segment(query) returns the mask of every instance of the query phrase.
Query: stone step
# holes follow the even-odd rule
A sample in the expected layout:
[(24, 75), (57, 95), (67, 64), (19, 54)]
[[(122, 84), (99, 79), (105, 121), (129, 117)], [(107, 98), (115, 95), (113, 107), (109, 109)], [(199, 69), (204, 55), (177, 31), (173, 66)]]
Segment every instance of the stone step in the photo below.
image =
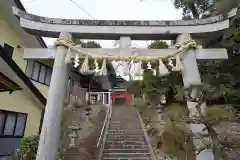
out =
[(121, 136), (128, 135), (141, 135), (139, 136), (143, 135), (143, 132), (137, 132), (129, 131), (127, 132), (108, 132), (108, 135), (113, 135), (120, 136), (123, 135)]
[(135, 123), (133, 122), (138, 123), (139, 123), (138, 119), (134, 118), (130, 117), (132, 118), (113, 118), (112, 116), (111, 121), (111, 123), (117, 123), (121, 122), (119, 123), (125, 122), (129, 120), (132, 120), (130, 121), (128, 122), (130, 123)]
[(107, 139), (107, 143), (116, 144), (116, 143), (121, 144), (127, 144), (125, 145), (132, 144), (147, 144), (146, 140), (139, 140), (131, 139), (125, 140), (111, 139)]
[(143, 127), (139, 124), (132, 124), (126, 123), (127, 124), (123, 123), (120, 124), (119, 122), (119, 124), (113, 123), (110, 123), (109, 126), (113, 126), (120, 127), (124, 126), (125, 127)]
[(120, 126), (118, 125), (132, 126), (141, 126), (140, 123), (134, 123), (130, 122), (132, 123), (128, 122), (122, 122), (120, 123), (110, 123), (108, 124), (113, 125)]
[(142, 129), (142, 126), (134, 125), (129, 126), (122, 124), (124, 125), (109, 125), (109, 127), (116, 128), (123, 128), (132, 129), (130, 128), (138, 129)]
[(125, 148), (118, 149), (114, 149), (110, 148), (112, 149), (104, 149), (103, 153), (141, 153), (145, 154), (149, 153), (148, 150), (148, 148), (141, 148), (135, 149), (137, 148), (133, 149)]
[(118, 123), (115, 123), (111, 122), (108, 124), (113, 125), (124, 125), (129, 126), (127, 125), (132, 126), (140, 126), (142, 125), (138, 122), (130, 122), (133, 120), (125, 120), (127, 121), (122, 121)]
[(130, 129), (132, 130), (128, 129), (129, 130), (121, 129), (109, 129), (108, 132), (112, 132), (125, 133), (133, 132), (136, 133), (143, 132), (143, 130), (141, 129)]
[(128, 136), (128, 135), (131, 136), (143, 136), (144, 135), (144, 131), (140, 131), (128, 130), (119, 130), (121, 131), (115, 130), (110, 130), (112, 131), (108, 131), (108, 135), (115, 135), (113, 136), (117, 135), (120, 135), (125, 136), (123, 135)]
[(117, 117), (116, 115), (116, 117), (113, 115), (112, 114), (111, 121), (113, 122), (121, 120), (122, 121), (128, 120), (132, 120), (132, 122), (138, 122), (138, 118), (137, 120), (138, 116), (134, 117), (136, 116), (121, 117)]
[[(127, 122), (131, 124), (138, 123), (139, 123), (139, 121), (134, 119), (114, 119), (116, 120), (111, 120), (111, 123), (117, 123), (115, 124), (122, 123), (127, 123)], [(129, 121), (130, 120), (132, 121)]]
[(124, 125), (109, 125), (109, 127), (113, 127), (126, 128), (137, 128), (135, 129), (139, 128), (142, 128), (142, 126), (138, 125), (132, 125), (130, 126), (126, 125), (122, 124)]
[(151, 160), (151, 158), (147, 157), (132, 157), (131, 159), (127, 158), (121, 158), (109, 157), (105, 157), (101, 160)]
[(134, 119), (130, 118), (127, 119), (127, 118), (124, 119), (117, 119), (111, 120), (111, 123), (127, 123), (127, 122), (131, 124), (138, 123), (140, 122)]
[(122, 138), (115, 137), (111, 138), (107, 138), (107, 141), (126, 141), (124, 142), (129, 141), (137, 141), (135, 142), (141, 141), (142, 142), (146, 142), (145, 138), (136, 138), (138, 137), (134, 138)]
[(129, 133), (141, 133), (144, 131), (141, 129), (121, 129), (123, 128), (117, 129), (112, 129), (112, 128), (108, 130), (108, 134), (109, 132), (113, 132), (126, 133), (126, 132)]
[(129, 124), (138, 124), (141, 122), (130, 119), (125, 119), (123, 120), (113, 121), (109, 122), (115, 124), (120, 124), (124, 123)]
[(133, 121), (135, 120), (128, 121), (131, 119), (128, 119), (126, 120), (112, 121), (111, 120), (110, 124), (124, 124), (122, 123), (127, 124), (141, 124), (137, 121)]
[(123, 131), (121, 132), (126, 131), (142, 131), (142, 129), (138, 128), (140, 129), (128, 128), (119, 128), (113, 127), (115, 128), (111, 127), (108, 129), (111, 131), (118, 131), (116, 132), (121, 131), (119, 132)]
[(132, 131), (124, 130), (125, 131), (121, 130), (121, 131), (112, 130), (107, 132), (111, 134), (116, 134), (129, 135), (130, 134), (131, 135), (135, 134), (136, 135), (142, 135), (143, 133), (143, 131), (138, 131), (130, 130)]
[(108, 133), (107, 138), (137, 138), (135, 137), (140, 138), (144, 138), (145, 139), (144, 135), (143, 134), (135, 135), (134, 134), (130, 135), (126, 134), (128, 135), (124, 135), (112, 134), (111, 135), (109, 134)]
[(116, 115), (116, 117), (113, 115), (112, 114), (111, 121), (113, 122), (121, 120), (129, 120), (130, 119), (135, 122), (138, 122), (138, 116), (134, 117), (136, 116), (121, 117), (117, 117)]
[(138, 129), (142, 129), (142, 126), (134, 124), (135, 125), (128, 125), (130, 126), (123, 124), (121, 125), (109, 125), (109, 127), (122, 128), (129, 128)]
[(110, 145), (106, 145), (105, 148), (106, 149), (145, 149), (143, 148), (148, 149), (148, 145), (144, 144), (143, 146), (143, 144), (137, 145), (129, 145), (121, 144), (123, 145), (119, 144), (108, 144)]
[(111, 131), (107, 133), (109, 134), (107, 135), (111, 135), (112, 137), (112, 135), (116, 136), (114, 135), (119, 136), (117, 135), (122, 136), (120, 135), (124, 136), (125, 134), (125, 136), (129, 135), (129, 136), (133, 135), (140, 136), (144, 135), (143, 132), (139, 132), (129, 131), (122, 132), (121, 130), (121, 132), (115, 131), (116, 132), (112, 131), (114, 132)]
[(117, 117), (117, 118), (113, 116), (111, 119), (111, 122), (121, 122), (119, 121), (124, 122), (125, 122), (129, 120), (133, 120), (128, 122), (131, 122), (129, 123), (136, 122), (138, 123), (139, 122), (137, 118), (139, 117)]
[(142, 129), (138, 129), (128, 128), (130, 129), (124, 128), (109, 128), (110, 131), (120, 132), (129, 131), (133, 131), (137, 132), (142, 131)]
[(113, 141), (107, 140), (106, 145), (146, 145), (146, 142), (142, 141)]
[(135, 135), (131, 134), (133, 135), (119, 135), (116, 134), (112, 135), (108, 135), (107, 138), (114, 138), (125, 139), (123, 138), (127, 139), (131, 138), (136, 139), (145, 139), (144, 135), (143, 134)]
[(133, 129), (118, 129), (120, 130), (116, 129), (112, 129), (107, 131), (109, 132), (107, 133), (114, 133), (125, 134), (125, 133), (129, 134), (133, 133), (131, 134), (137, 134), (135, 133), (142, 134), (143, 136), (144, 132), (142, 129), (135, 130)]
[(151, 155), (148, 153), (103, 153), (103, 157), (106, 158), (110, 157), (113, 158), (128, 158), (130, 160), (133, 158), (137, 157), (150, 158)]
[(114, 134), (106, 136), (109, 138), (115, 138), (113, 137), (120, 138), (141, 138), (145, 139), (145, 138), (143, 134), (135, 135), (134, 134), (130, 135), (123, 135)]
[(110, 136), (114, 135), (119, 136), (117, 135), (121, 136), (122, 134), (122, 136), (127, 135), (131, 135), (129, 136), (133, 135), (140, 136), (144, 135), (143, 132), (137, 132), (131, 131), (128, 131), (124, 132), (108, 132), (108, 135), (112, 135)]

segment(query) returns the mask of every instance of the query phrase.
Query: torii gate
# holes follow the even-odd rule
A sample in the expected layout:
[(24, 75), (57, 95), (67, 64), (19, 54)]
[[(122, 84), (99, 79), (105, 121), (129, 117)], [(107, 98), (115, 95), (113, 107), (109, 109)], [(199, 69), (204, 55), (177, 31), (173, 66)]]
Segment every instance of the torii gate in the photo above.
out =
[[(227, 18), (220, 16), (213, 17), (201, 20), (191, 20), (185, 21), (181, 20), (177, 21), (128, 21), (80, 20), (58, 19), (42, 17), (30, 14), (13, 7), (13, 13), (20, 18), (20, 23), (22, 27), (32, 34), (47, 37), (54, 37), (63, 40), (71, 41), (72, 37), (84, 39), (108, 39), (115, 40), (120, 38), (120, 49), (94, 49), (80, 48), (81, 52), (92, 53), (96, 55), (102, 56), (106, 55), (131, 56), (133, 55), (143, 57), (145, 56), (152, 57), (156, 56), (161, 57), (165, 57), (168, 52), (176, 51), (178, 49), (134, 49), (130, 48), (131, 40), (141, 40), (176, 39), (177, 36), (177, 43), (182, 43), (191, 40), (192, 38), (204, 38), (218, 34), (223, 30), (229, 27), (229, 18), (235, 15), (236, 10), (230, 12)], [(37, 160), (56, 160), (59, 146), (61, 114), (63, 109), (64, 101), (66, 94), (68, 74), (70, 66), (70, 64), (64, 63), (67, 51), (66, 47), (60, 45), (55, 48), (37, 49), (32, 49), (28, 48), (24, 50), (24, 59), (54, 59), (54, 65), (48, 96), (47, 103), (38, 150)], [(196, 59), (227, 59), (227, 53), (226, 49), (198, 49), (189, 49), (182, 58), (183, 66), (182, 74), (184, 85), (187, 88), (192, 85), (201, 85), (201, 80)], [(197, 159), (213, 160), (213, 156), (212, 152), (206, 149), (197, 156)], [(190, 127), (194, 133), (202, 130), (204, 126), (194, 124)], [(196, 103), (192, 102), (187, 103), (190, 112), (194, 113), (196, 109)]]

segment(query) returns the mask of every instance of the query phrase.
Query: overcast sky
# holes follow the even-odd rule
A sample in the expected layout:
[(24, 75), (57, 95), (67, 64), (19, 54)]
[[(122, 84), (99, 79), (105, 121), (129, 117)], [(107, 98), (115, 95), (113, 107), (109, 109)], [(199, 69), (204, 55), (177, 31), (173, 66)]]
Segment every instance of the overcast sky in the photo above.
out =
[[(181, 10), (176, 10), (173, 5), (171, 0), (72, 0), (76, 3), (91, 15), (91, 17), (83, 11), (75, 4), (69, 0), (21, 0), (27, 11), (37, 15), (55, 18), (83, 19), (87, 19), (110, 20), (174, 20), (181, 19)], [(113, 47), (114, 41), (99, 41), (102, 47), (109, 48)], [(147, 43), (144, 41), (133, 41), (132, 43), (133, 47), (145, 47)], [(44, 38), (45, 42), (50, 46), (54, 40)]]

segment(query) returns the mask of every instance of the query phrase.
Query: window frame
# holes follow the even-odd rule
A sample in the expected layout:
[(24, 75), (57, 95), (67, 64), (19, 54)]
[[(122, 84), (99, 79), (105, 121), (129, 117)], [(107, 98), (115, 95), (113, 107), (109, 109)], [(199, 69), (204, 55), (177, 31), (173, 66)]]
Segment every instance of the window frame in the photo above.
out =
[[(46, 82), (46, 78), (48, 74), (49, 69), (51, 73), (51, 77), (52, 75), (53, 68), (48, 66), (48, 65), (45, 64), (41, 62), (34, 60), (27, 60), (27, 63), (25, 71), (26, 76), (33, 81), (39, 83), (43, 85), (49, 86), (50, 85), (50, 81), (48, 85)], [(35, 63), (38, 63), (40, 66), (38, 71), (38, 75), (37, 80), (33, 79), (33, 74), (35, 66)], [(44, 66), (46, 70), (45, 71), (44, 79), (44, 83), (40, 81), (40, 75), (42, 66)], [(27, 72), (28, 68), (28, 65), (29, 61), (33, 62), (31, 72), (29, 76)], [(50, 80), (51, 82), (51, 78), (50, 76)]]
[(11, 58), (13, 57), (14, 47), (6, 43), (5, 42), (3, 47), (5, 51), (6, 53), (7, 51), (7, 55)]
[[(0, 131), (0, 138), (20, 138), (24, 137), (26, 126), (27, 121), (28, 117), (28, 114), (27, 113), (17, 112), (5, 110), (0, 109), (0, 110), (3, 114), (4, 116), (3, 121), (3, 125)], [(7, 118), (9, 113), (11, 114), (15, 114), (16, 116), (14, 124), (13, 133), (10, 135), (4, 135), (4, 132), (6, 125)], [(22, 135), (16, 136), (15, 135), (18, 117), (21, 114), (25, 115), (25, 121), (23, 127), (23, 131)]]

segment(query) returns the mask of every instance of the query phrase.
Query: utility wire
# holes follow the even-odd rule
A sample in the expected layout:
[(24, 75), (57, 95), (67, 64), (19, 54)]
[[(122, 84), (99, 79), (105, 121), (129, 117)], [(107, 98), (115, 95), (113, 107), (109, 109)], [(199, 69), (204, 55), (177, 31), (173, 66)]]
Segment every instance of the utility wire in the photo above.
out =
[(93, 17), (93, 16), (80, 6), (73, 0), (68, 0), (74, 4), (85, 13), (93, 19), (95, 20), (97, 19)]
[[(95, 20), (97, 19), (93, 17), (93, 16), (80, 6), (73, 0), (68, 0), (73, 3), (80, 9), (93, 19)], [(124, 65), (118, 62), (117, 67), (116, 65), (115, 70), (118, 69), (119, 66), (123, 66)], [(116, 41), (114, 45), (117, 45), (117, 43)]]

